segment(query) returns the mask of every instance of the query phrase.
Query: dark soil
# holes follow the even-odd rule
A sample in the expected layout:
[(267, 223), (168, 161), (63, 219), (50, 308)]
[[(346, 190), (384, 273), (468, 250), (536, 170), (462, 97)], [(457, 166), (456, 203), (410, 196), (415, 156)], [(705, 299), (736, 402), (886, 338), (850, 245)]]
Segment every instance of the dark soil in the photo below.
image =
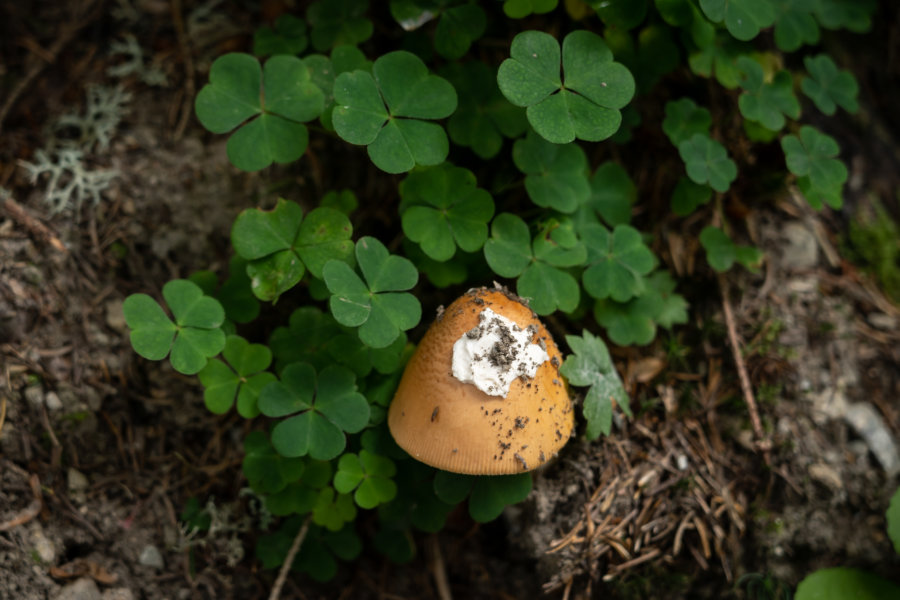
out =
[[(238, 173), (226, 160), (223, 136), (210, 136), (192, 119), (192, 99), (216, 55), (246, 48), (261, 13), (244, 2), (203, 15), (199, 1), (19, 3), (0, 0), (0, 106), (9, 105), (0, 122), (0, 417), (0, 599), (55, 599), (76, 580), (98, 587), (104, 599), (265, 598), (277, 574), (261, 569), (251, 550), (261, 532), (254, 499), (244, 493), (241, 442), (252, 426), (235, 415), (213, 416), (205, 409), (197, 381), (133, 355), (122, 314), (122, 300), (135, 291), (157, 296), (164, 282), (200, 269), (227, 270), (229, 228), (238, 211), (283, 196), (307, 203), (333, 187), (355, 187), (366, 200), (359, 213), (361, 234), (397, 227), (390, 220), (393, 193), (359, 150), (314, 139), (303, 162), (254, 174)], [(493, 524), (476, 525), (459, 509), (439, 535), (416, 537), (419, 552), (410, 564), (395, 565), (371, 549), (326, 585), (298, 575), (289, 579), (283, 598), (435, 598), (442, 571), (455, 598), (704, 598), (747, 597), (735, 584), (746, 574), (774, 577), (792, 587), (816, 567), (854, 565), (897, 579), (900, 563), (885, 535), (884, 510), (899, 478), (848, 415), (865, 407), (896, 443), (900, 440), (900, 311), (861, 271), (838, 254), (849, 221), (875, 199), (899, 218), (900, 128), (892, 102), (900, 90), (900, 16), (885, 0), (870, 36), (828, 35), (825, 46), (860, 79), (862, 112), (856, 117), (830, 120), (821, 126), (839, 139), (852, 172), (845, 211), (816, 213), (788, 194), (745, 208), (746, 236), (768, 254), (762, 274), (732, 270), (726, 299), (732, 308), (769, 445), (756, 445), (727, 339), (721, 287), (683, 242), (697, 222), (656, 224), (657, 250), (681, 279), (692, 308), (691, 325), (647, 348), (615, 350), (615, 359), (632, 397), (637, 419), (616, 421), (613, 436), (596, 442), (572, 441), (555, 463), (537, 474), (533, 495)], [(87, 85), (118, 85), (133, 96), (105, 147), (98, 141), (85, 152), (85, 170), (114, 169), (119, 173), (96, 206), (90, 200), (53, 215), (44, 201), (47, 179), (30, 182), (21, 161), (35, 162), (60, 116), (83, 111)], [(151, 86), (138, 72), (117, 80), (107, 69), (124, 62), (108, 50), (131, 33), (143, 50), (145, 63), (165, 73), (167, 85)], [(215, 527), (209, 534), (189, 536), (180, 515), (191, 497), (213, 511)], [(437, 291), (422, 289), (426, 307), (447, 302)], [(365, 514), (358, 525), (363, 536), (374, 531), (375, 518)], [(639, 189), (654, 189), (650, 172), (639, 176)], [(553, 320), (548, 325), (559, 340), (566, 328)]]

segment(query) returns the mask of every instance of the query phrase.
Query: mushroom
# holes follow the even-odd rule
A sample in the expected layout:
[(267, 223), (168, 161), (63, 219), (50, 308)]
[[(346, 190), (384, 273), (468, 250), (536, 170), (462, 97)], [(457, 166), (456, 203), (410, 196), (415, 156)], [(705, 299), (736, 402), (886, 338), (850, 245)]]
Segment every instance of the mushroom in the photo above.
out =
[(512, 474), (532, 470), (551, 460), (569, 439), (574, 426), (574, 413), (566, 385), (558, 370), (562, 357), (550, 334), (534, 313), (516, 296), (504, 288), (490, 289), (481, 287), (470, 290), (438, 315), (406, 366), (388, 413), (388, 426), (396, 442), (413, 457), (436, 468), (457, 473), (488, 475)]

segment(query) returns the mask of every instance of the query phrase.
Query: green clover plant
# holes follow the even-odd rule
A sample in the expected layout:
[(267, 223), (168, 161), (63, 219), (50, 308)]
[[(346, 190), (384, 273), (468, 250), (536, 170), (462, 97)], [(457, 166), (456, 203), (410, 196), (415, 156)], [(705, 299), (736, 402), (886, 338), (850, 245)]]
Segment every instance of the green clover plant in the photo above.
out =
[(239, 336), (233, 335), (227, 337), (222, 353), (226, 362), (213, 358), (206, 365), (197, 375), (204, 388), (204, 398), (207, 408), (215, 414), (225, 413), (236, 403), (238, 413), (245, 418), (252, 418), (259, 414), (257, 400), (262, 389), (277, 378), (271, 373), (266, 371), (272, 360), (272, 353), (267, 346), (260, 344), (251, 344)]

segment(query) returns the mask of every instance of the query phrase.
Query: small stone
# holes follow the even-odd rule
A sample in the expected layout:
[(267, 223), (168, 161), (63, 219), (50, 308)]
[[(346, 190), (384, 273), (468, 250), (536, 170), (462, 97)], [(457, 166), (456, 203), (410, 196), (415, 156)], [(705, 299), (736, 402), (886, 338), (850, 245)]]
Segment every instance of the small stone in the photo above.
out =
[(134, 596), (131, 590), (127, 588), (114, 588), (103, 591), (102, 600), (134, 600)]
[(139, 562), (141, 565), (153, 568), (157, 570), (162, 570), (164, 567), (164, 560), (158, 548), (152, 544), (150, 545), (146, 545), (142, 550), (139, 557)]
[(105, 312), (106, 324), (112, 329), (119, 332), (125, 332), (127, 329), (127, 325), (125, 319), (123, 307), (123, 300), (119, 299), (114, 299), (106, 302), (105, 307)]
[(781, 262), (786, 268), (800, 270), (813, 268), (818, 263), (818, 244), (814, 234), (803, 224), (799, 222), (789, 222), (782, 229), (786, 242), (781, 258)]
[(839, 473), (832, 467), (824, 463), (817, 463), (809, 466), (808, 471), (810, 476), (814, 479), (836, 490), (840, 490), (844, 487), (842, 479)]
[(891, 434), (879, 413), (868, 403), (861, 402), (849, 405), (844, 416), (845, 420), (850, 424), (867, 444), (869, 448), (890, 478), (900, 473), (900, 454)]
[(91, 578), (81, 578), (62, 588), (53, 600), (102, 600), (101, 595), (96, 583)]
[(41, 562), (46, 565), (51, 565), (55, 563), (57, 551), (51, 540), (47, 537), (42, 528), (38, 525), (31, 531), (30, 538), (31, 545)]
[(687, 456), (683, 454), (679, 454), (676, 458), (676, 465), (679, 471), (684, 471), (688, 469), (689, 463)]
[(44, 402), (48, 410), (53, 411), (58, 411), (63, 408), (63, 404), (56, 392), (52, 391), (49, 391), (44, 398)]
[(25, 398), (28, 403), (35, 408), (40, 408), (44, 402), (44, 393), (41, 385), (39, 383), (34, 385), (30, 385), (24, 389), (24, 394)]
[(887, 314), (879, 312), (874, 312), (867, 315), (867, 319), (868, 323), (877, 329), (888, 331), (895, 331), (898, 327), (898, 323), (896, 318)]
[(69, 495), (73, 502), (79, 504), (83, 504), (86, 500), (86, 492), (89, 486), (88, 478), (84, 474), (72, 467), (67, 470), (67, 486)]

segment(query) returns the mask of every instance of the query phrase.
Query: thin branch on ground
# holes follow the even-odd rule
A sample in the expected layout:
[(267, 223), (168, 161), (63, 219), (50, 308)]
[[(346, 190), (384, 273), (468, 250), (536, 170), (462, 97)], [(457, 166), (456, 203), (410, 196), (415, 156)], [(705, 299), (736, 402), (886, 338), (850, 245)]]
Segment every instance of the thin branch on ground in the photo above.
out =
[(307, 533), (311, 520), (311, 515), (307, 517), (294, 540), (290, 548), (269, 596), (269, 600), (278, 600), (280, 596), (281, 591), (285, 584), (290, 569)]
[(436, 588), (440, 600), (452, 600), (452, 596), (447, 577), (445, 565), (440, 547), (440, 542), (436, 534), (432, 534), (429, 538), (430, 562)]
[(763, 452), (763, 456), (767, 465), (771, 465), (771, 457), (770, 453), (771, 443), (765, 436), (762, 426), (757, 405), (743, 357), (733, 312), (729, 298), (729, 288), (727, 280), (723, 274), (719, 274), (718, 279), (722, 298), (722, 302), (728, 336), (740, 383), (744, 398), (747, 405), (752, 427), (759, 447)]

